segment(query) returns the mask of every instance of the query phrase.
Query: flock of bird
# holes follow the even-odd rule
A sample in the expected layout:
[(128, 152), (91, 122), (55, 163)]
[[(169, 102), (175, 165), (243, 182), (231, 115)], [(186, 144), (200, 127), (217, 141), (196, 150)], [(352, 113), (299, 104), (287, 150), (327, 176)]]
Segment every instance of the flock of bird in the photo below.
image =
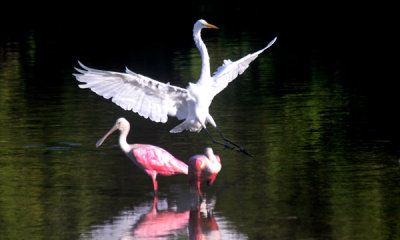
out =
[[(201, 54), (202, 60), (202, 68), (200, 77), (196, 84), (190, 83), (186, 89), (157, 81), (150, 78), (133, 72), (128, 69), (124, 73), (100, 70), (87, 67), (79, 62), (82, 69), (75, 68), (79, 73), (73, 75), (82, 83), (79, 87), (88, 88), (107, 99), (111, 98), (113, 102), (126, 110), (130, 110), (137, 113), (141, 116), (156, 122), (166, 123), (169, 115), (184, 121), (172, 129), (169, 133), (177, 133), (187, 130), (194, 132), (200, 132), (203, 128), (213, 143), (221, 145), (228, 149), (234, 150), (252, 156), (247, 150), (224, 136), (209, 112), (209, 107), (214, 97), (220, 92), (233, 80), (247, 69), (250, 63), (275, 42), (276, 37), (264, 48), (254, 53), (247, 55), (236, 61), (225, 60), (215, 73), (211, 76), (209, 57), (207, 49), (201, 38), (201, 29), (206, 28), (218, 29), (217, 27), (201, 19), (194, 24), (193, 33), (195, 43)], [(130, 128), (129, 122), (124, 118), (119, 118), (111, 129), (97, 142), (96, 147), (100, 146), (110, 134), (117, 130), (120, 130), (119, 144), (123, 152), (141, 169), (152, 177), (155, 195), (157, 194), (158, 186), (156, 178), (158, 174), (164, 175), (185, 174), (189, 176), (189, 183), (197, 188), (199, 197), (202, 198), (200, 183), (205, 182), (210, 185), (214, 182), (217, 175), (221, 169), (221, 162), (219, 156), (214, 154), (212, 148), (206, 148), (204, 154), (195, 155), (190, 158), (187, 165), (162, 148), (156, 146), (144, 144), (127, 144), (127, 138)], [(206, 127), (207, 123), (211, 124), (218, 132), (223, 142), (214, 139)]]
[(200, 183), (205, 181), (209, 184), (213, 183), (221, 168), (221, 164), (219, 156), (214, 154), (211, 148), (206, 148), (204, 155), (196, 155), (190, 158), (189, 162), (189, 166), (176, 158), (167, 151), (160, 147), (146, 144), (127, 144), (127, 138), (130, 128), (129, 122), (124, 118), (119, 118), (111, 129), (96, 143), (96, 147), (100, 147), (107, 137), (116, 130), (120, 130), (119, 143), (122, 150), (138, 167), (146, 172), (153, 179), (154, 192), (157, 196), (158, 188), (158, 184), (156, 178), (158, 174), (168, 176), (176, 174), (182, 174), (189, 175), (189, 181), (191, 185), (198, 187), (198, 193), (201, 200), (202, 196), (200, 189)]

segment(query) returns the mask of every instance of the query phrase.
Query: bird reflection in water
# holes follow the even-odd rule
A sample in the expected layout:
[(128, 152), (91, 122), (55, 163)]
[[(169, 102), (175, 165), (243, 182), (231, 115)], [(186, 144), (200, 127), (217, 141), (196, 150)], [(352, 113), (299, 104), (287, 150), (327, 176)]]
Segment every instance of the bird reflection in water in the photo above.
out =
[(155, 196), (152, 208), (149, 212), (141, 216), (132, 229), (130, 237), (124, 237), (124, 239), (136, 239), (149, 238), (166, 239), (172, 236), (184, 236), (189, 234), (189, 239), (221, 239), (221, 235), (216, 221), (212, 212), (215, 204), (215, 198), (208, 205), (204, 199), (201, 203), (196, 202), (195, 206), (191, 206), (191, 209), (186, 211), (180, 212), (169, 209), (159, 211), (157, 208), (158, 198)]
[(213, 212), (213, 208), (215, 204), (215, 199), (213, 199), (212, 203), (209, 205), (213, 205), (211, 209), (204, 199), (197, 208), (190, 210), (189, 225), (188, 227), (189, 231), (189, 235), (190, 239), (221, 239), (221, 234), (217, 223), (214, 217)]
[(160, 237), (178, 234), (180, 230), (183, 230), (187, 224), (189, 220), (189, 211), (181, 212), (176, 212), (171, 210), (167, 210), (157, 211), (157, 204), (159, 198), (155, 197), (152, 209), (146, 214), (141, 217), (138, 222), (134, 225), (132, 233), (134, 237), (140, 238), (149, 237)]

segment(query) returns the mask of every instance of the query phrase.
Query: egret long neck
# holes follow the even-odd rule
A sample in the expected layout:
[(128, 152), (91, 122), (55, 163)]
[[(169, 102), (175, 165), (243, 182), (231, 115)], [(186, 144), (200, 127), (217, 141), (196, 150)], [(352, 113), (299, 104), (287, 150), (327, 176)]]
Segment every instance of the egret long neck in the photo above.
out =
[(210, 61), (207, 49), (204, 43), (201, 38), (201, 30), (199, 30), (193, 33), (195, 43), (201, 54), (202, 58), (202, 69), (200, 79), (201, 80), (205, 78), (209, 78), (210, 76)]

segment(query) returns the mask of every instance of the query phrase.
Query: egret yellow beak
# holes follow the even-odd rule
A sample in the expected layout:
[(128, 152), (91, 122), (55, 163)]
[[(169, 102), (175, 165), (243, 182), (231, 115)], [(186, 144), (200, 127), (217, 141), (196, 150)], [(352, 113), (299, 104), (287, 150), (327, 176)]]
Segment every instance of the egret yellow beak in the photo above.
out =
[(204, 25), (210, 28), (216, 29), (220, 29), (216, 26), (208, 23), (205, 23)]

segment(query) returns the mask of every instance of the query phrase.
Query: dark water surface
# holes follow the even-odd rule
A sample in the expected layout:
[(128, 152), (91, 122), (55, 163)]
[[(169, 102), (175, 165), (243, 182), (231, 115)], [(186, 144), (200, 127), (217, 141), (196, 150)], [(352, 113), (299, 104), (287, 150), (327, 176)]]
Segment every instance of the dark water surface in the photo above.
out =
[[(128, 26), (85, 18), (86, 24), (77, 25), (80, 19), (67, 23), (32, 23), (20, 29), (9, 27), (0, 38), (0, 239), (131, 239), (153, 237), (161, 239), (186, 239), (205, 235), (213, 239), (400, 239), (400, 220), (399, 117), (391, 115), (398, 110), (392, 84), (382, 75), (376, 75), (374, 81), (369, 80), (371, 70), (379, 59), (369, 58), (366, 65), (355, 64), (363, 60), (354, 39), (342, 40), (339, 29), (332, 31), (305, 28), (305, 34), (289, 34), (291, 27), (281, 31), (269, 21), (271, 27), (260, 30), (261, 22), (256, 26), (244, 24), (263, 17), (260, 12), (240, 25), (238, 20), (230, 22), (222, 18), (212, 18), (212, 13), (206, 11), (204, 18), (220, 27), (220, 31), (204, 30), (203, 36), (210, 54), (212, 71), (222, 64), (223, 59), (236, 59), (262, 48), (278, 34), (275, 45), (265, 52), (239, 77), (214, 99), (210, 112), (225, 135), (246, 148), (254, 158), (211, 144), (204, 132), (173, 134), (167, 132), (180, 122), (172, 118), (165, 124), (154, 123), (131, 112), (126, 112), (91, 91), (79, 89), (72, 74), (78, 60), (91, 67), (122, 72), (126, 66), (134, 71), (161, 81), (184, 87), (200, 75), (201, 57), (191, 38), (192, 25), (198, 17), (183, 16), (181, 28), (169, 31), (167, 26), (143, 22), (134, 29), (123, 29)], [(97, 150), (95, 144), (121, 115), (131, 122), (130, 143), (146, 143), (162, 146), (184, 162), (210, 145), (221, 157), (223, 168), (212, 187), (203, 186), (205, 201), (199, 204), (195, 193), (189, 187), (186, 176), (158, 177), (160, 194), (157, 203), (153, 197), (151, 178), (132, 164), (117, 146), (117, 134), (113, 135)], [(149, 29), (163, 28), (159, 35)]]

